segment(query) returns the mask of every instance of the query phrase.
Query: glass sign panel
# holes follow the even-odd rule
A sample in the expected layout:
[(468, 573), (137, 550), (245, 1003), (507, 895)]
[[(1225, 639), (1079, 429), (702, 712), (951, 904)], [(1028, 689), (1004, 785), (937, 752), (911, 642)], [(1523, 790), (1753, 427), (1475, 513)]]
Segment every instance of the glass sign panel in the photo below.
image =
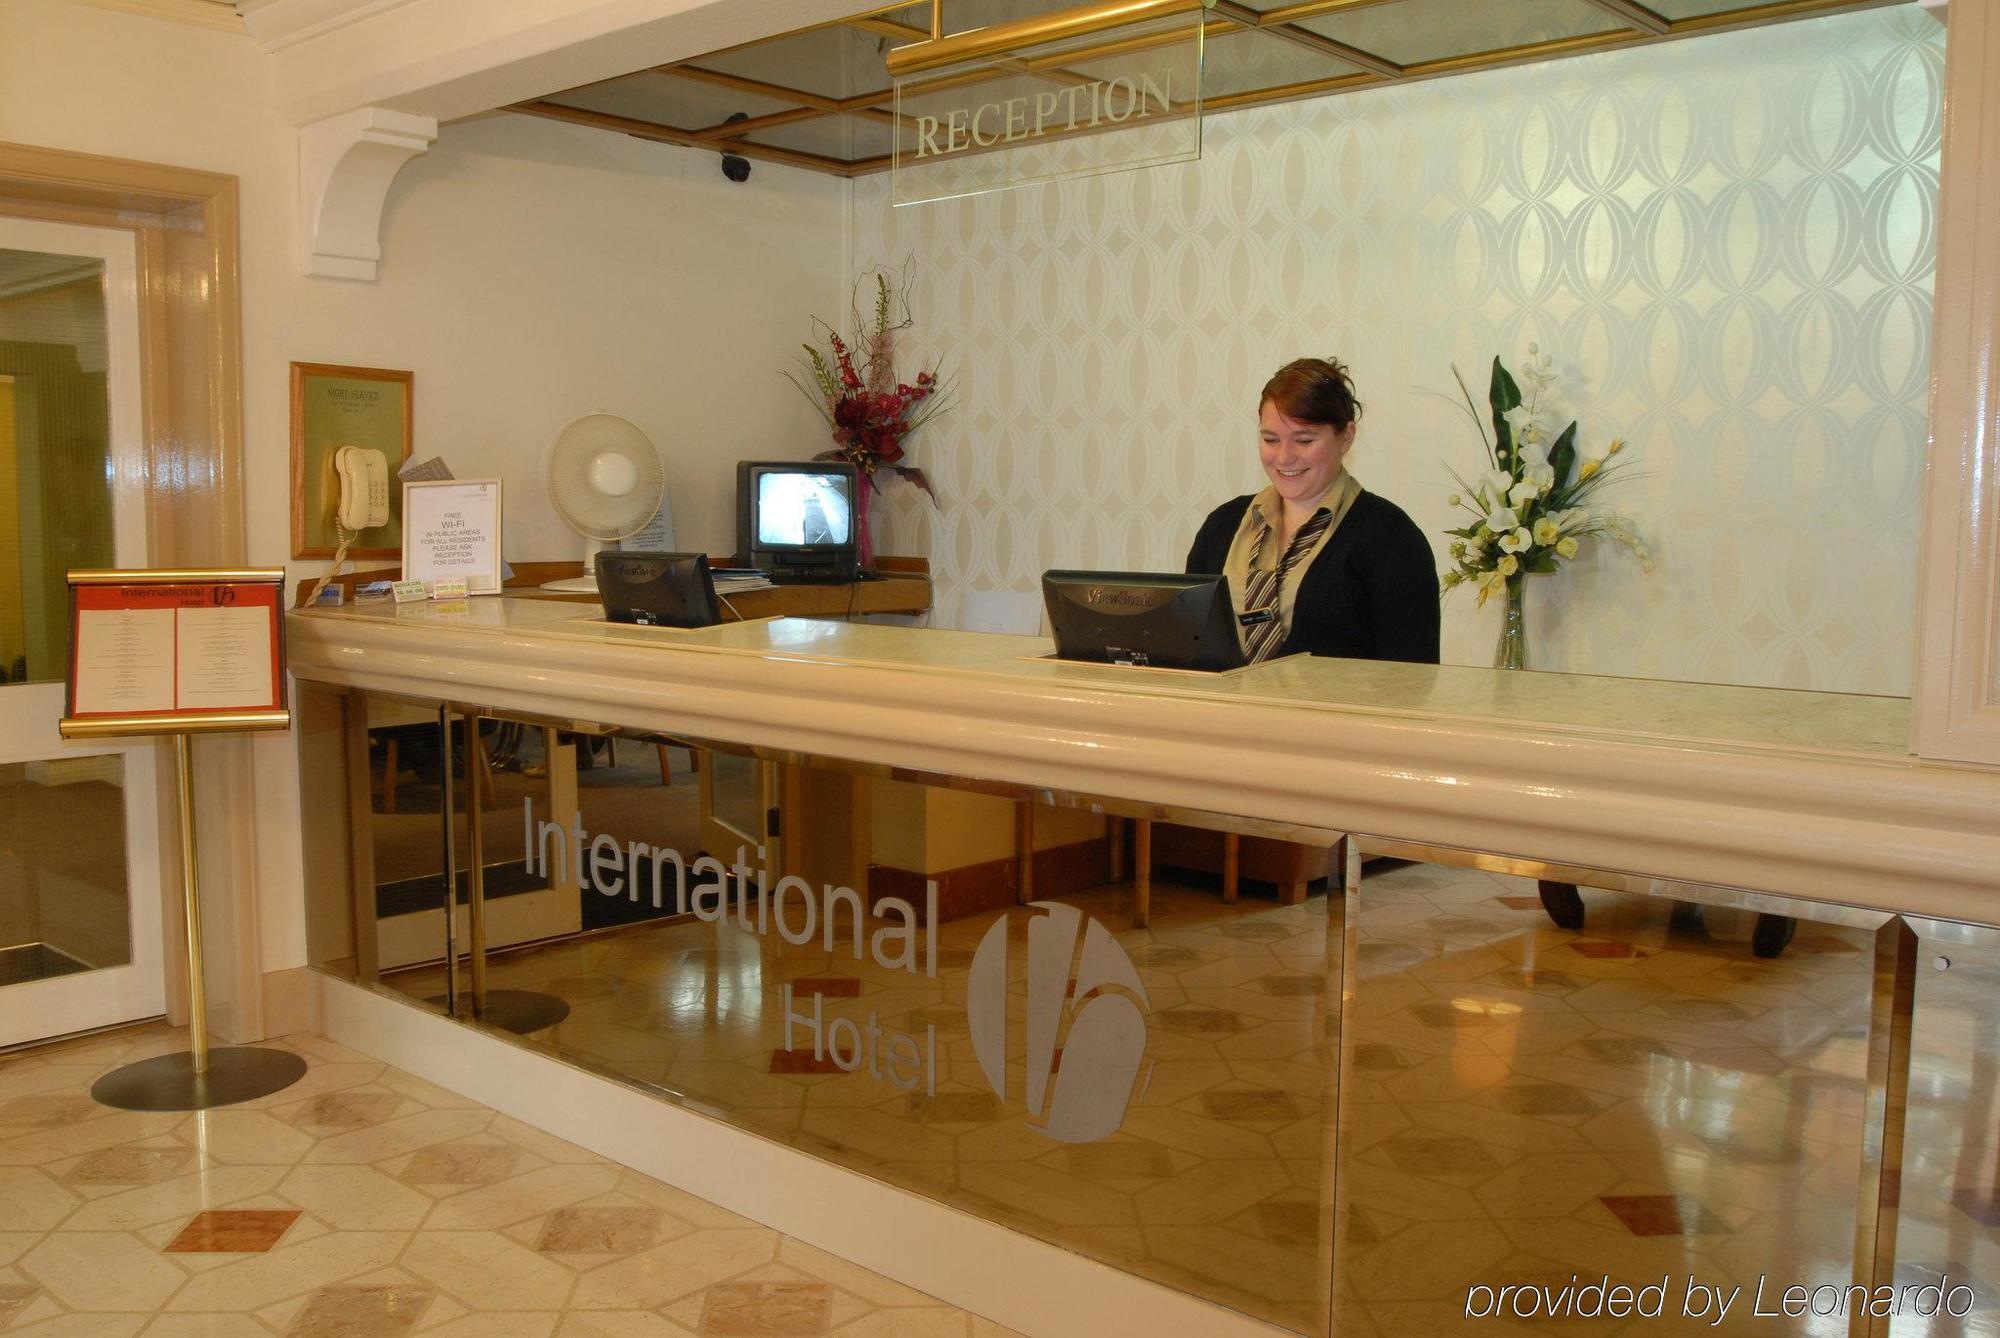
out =
[(897, 206), (966, 196), (1039, 182), (1194, 160), (1200, 156), (1204, 9), (1036, 49), (1032, 54), (971, 61), (894, 80), (895, 139), (892, 160), (892, 202)]

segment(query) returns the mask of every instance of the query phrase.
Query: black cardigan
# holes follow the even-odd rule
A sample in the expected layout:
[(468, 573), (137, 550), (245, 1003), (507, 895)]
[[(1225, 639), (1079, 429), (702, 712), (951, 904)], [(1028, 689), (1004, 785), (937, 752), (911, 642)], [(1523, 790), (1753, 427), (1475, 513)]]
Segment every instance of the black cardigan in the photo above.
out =
[[(1432, 552), (1423, 533), (1398, 506), (1364, 489), (1302, 577), (1295, 603), (1292, 627), (1279, 653), (1432, 663), (1439, 663), (1439, 586)], [(1221, 574), (1236, 533), (1253, 498), (1246, 494), (1216, 508), (1203, 523), (1187, 556), (1188, 574)]]

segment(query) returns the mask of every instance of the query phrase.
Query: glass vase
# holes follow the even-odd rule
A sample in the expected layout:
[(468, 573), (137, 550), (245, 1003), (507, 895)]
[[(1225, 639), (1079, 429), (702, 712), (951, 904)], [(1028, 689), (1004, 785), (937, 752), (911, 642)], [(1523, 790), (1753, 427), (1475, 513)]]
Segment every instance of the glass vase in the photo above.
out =
[(1494, 659), (1494, 667), (1502, 669), (1526, 669), (1526, 650), (1524, 616), (1525, 573), (1518, 573), (1506, 580), (1506, 595), (1501, 628)]
[(871, 474), (859, 471), (856, 482), (854, 515), (853, 519), (857, 548), (857, 569), (863, 573), (873, 571), (875, 558), (871, 521), (871, 506), (875, 490)]

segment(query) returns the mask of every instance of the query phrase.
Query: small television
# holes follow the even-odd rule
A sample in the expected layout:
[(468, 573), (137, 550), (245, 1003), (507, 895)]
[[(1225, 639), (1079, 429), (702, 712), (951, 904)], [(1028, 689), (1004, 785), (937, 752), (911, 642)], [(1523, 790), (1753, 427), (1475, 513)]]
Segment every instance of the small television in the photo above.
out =
[(738, 464), (738, 562), (766, 573), (774, 582), (841, 583), (857, 578), (856, 489), (867, 485), (850, 463), (823, 461), (745, 461)]
[(705, 554), (600, 550), (595, 557), (597, 585), (607, 621), (688, 628), (711, 626), (721, 621), (712, 577)]
[(1058, 658), (1126, 665), (1219, 671), (1243, 667), (1244, 659), (1226, 576), (1164, 573), (1051, 570), (1043, 574), (1043, 591)]

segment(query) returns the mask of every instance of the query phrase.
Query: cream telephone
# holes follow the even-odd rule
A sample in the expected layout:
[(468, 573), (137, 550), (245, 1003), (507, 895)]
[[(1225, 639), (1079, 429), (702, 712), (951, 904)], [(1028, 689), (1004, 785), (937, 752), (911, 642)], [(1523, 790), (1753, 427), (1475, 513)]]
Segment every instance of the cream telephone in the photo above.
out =
[(368, 448), (343, 447), (335, 452), (334, 463), (339, 485), (338, 522), (346, 530), (356, 532), (381, 527), (389, 522), (389, 486), (386, 459), (382, 452)]

